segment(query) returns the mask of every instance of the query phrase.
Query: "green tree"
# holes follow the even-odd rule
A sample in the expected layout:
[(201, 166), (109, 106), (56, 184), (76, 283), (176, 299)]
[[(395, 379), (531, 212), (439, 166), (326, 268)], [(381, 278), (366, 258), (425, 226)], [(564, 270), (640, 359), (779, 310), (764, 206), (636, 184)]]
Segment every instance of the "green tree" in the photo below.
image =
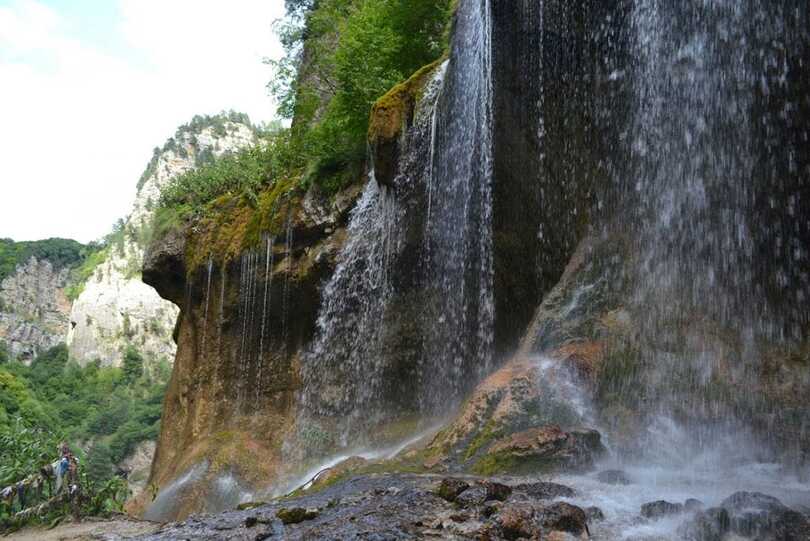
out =
[(143, 375), (144, 369), (144, 359), (140, 352), (133, 345), (128, 345), (125, 350), (124, 354), (122, 367), (125, 381), (131, 383), (137, 380)]
[(86, 459), (86, 470), (88, 478), (92, 481), (97, 483), (102, 482), (112, 476), (113, 472), (112, 452), (107, 444), (97, 442), (89, 449)]

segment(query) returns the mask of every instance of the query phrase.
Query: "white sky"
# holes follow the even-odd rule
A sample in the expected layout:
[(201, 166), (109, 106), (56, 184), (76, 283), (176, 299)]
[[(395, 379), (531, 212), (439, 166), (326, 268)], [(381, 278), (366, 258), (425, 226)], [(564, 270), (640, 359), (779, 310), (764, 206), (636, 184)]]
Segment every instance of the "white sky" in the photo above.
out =
[(275, 108), (264, 87), (272, 74), (261, 58), (281, 56), (281, 49), (270, 26), (284, 13), (284, 0), (0, 0), (0, 237), (29, 240), (59, 236), (87, 242), (108, 233), (114, 221), (127, 214), (135, 193), (135, 186), (155, 147), (160, 145), (195, 114), (212, 114), (229, 109), (246, 112), (255, 123), (272, 119)]

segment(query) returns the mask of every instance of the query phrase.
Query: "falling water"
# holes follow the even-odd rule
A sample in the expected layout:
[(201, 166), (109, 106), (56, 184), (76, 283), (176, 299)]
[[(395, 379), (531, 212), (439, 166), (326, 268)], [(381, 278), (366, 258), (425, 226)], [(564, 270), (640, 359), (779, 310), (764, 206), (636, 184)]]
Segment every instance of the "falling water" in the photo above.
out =
[(273, 249), (275, 238), (269, 235), (265, 237), (265, 258), (264, 281), (264, 288), (262, 304), (262, 318), (257, 361), (258, 366), (256, 380), (256, 398), (259, 399), (262, 386), (262, 374), (264, 362), (264, 346), (267, 324), (266, 326), (268, 305), (271, 305), (271, 299), (272, 273), (274, 256)]
[(440, 410), (458, 401), (469, 382), (488, 370), (492, 355), (493, 331), (492, 210), (492, 108), (491, 9), (488, 0), (463, 1), (458, 10), (453, 54), (436, 108), (434, 136), (432, 140), (429, 189), (430, 215), (425, 234), (427, 258), (426, 273), (433, 278), (429, 282), (425, 334), (424, 364), (431, 369), (422, 371), (423, 386), (431, 391), (424, 394), (423, 409)]
[[(623, 171), (624, 205), (619, 215), (636, 237), (631, 304), (637, 314), (640, 342), (637, 353), (642, 369), (627, 376), (624, 390), (639, 395), (649, 424), (647, 449), (652, 453), (677, 448), (681, 458), (702, 453), (723, 434), (734, 434), (740, 445), (755, 448), (750, 431), (752, 417), (772, 415), (774, 407), (751, 390), (757, 388), (762, 340), (774, 338), (784, 325), (776, 314), (786, 306), (773, 305), (764, 297), (758, 271), (776, 263), (756, 253), (756, 231), (768, 226), (758, 222), (755, 211), (763, 179), (756, 177), (756, 160), (764, 152), (756, 132), (770, 127), (755, 123), (757, 94), (768, 93), (761, 82), (773, 77), (762, 64), (766, 49), (783, 38), (781, 25), (788, 13), (775, 4), (767, 6), (753, 0), (681, 2), (646, 0), (635, 3), (631, 14), (637, 63), (633, 75), (632, 118), (629, 129), (627, 167)], [(661, 459), (673, 459), (664, 452)]]
[(285, 247), (285, 255), (286, 265), (282, 296), (282, 332), (281, 337), (284, 347), (288, 349), (288, 329), (290, 281), (293, 270), (293, 238), (292, 215), (290, 212), (287, 217)]
[(206, 291), (204, 301), (204, 315), (203, 326), (202, 349), (205, 350), (208, 324), (208, 316), (210, 300), (210, 294), (212, 277), (213, 263), (213, 259), (209, 256), (207, 267), (207, 274)]
[[(467, 0), (459, 4), (450, 60), (437, 69), (433, 78), (428, 82), (403, 148), (396, 186), (378, 185), (372, 168), (366, 189), (351, 216), (347, 241), (338, 258), (338, 267), (323, 291), (317, 337), (302, 367), (304, 383), (303, 401), (308, 411), (320, 416), (361, 418), (365, 427), (387, 415), (417, 410), (425, 415), (445, 413), (457, 404), (466, 390), (488, 369), (492, 354), (493, 315), (492, 282), (492, 147), (490, 7), (488, 0)], [(409, 197), (423, 201), (426, 209), (409, 207)], [(426, 165), (422, 155), (432, 156)]]
[[(304, 395), (305, 405), (319, 416), (334, 413), (348, 416), (364, 410), (370, 415), (373, 403), (378, 399), (382, 379), (378, 365), (381, 361), (378, 346), (381, 334), (379, 330), (390, 295), (390, 289), (384, 278), (385, 247), (389, 244), (384, 235), (390, 230), (383, 200), (392, 197), (387, 190), (376, 183), (373, 173), (351, 216), (347, 244), (340, 252), (337, 269), (323, 291), (323, 305), (317, 322), (319, 335), (304, 367), (305, 389), (315, 391)], [(328, 393), (323, 390), (342, 388), (341, 393)]]

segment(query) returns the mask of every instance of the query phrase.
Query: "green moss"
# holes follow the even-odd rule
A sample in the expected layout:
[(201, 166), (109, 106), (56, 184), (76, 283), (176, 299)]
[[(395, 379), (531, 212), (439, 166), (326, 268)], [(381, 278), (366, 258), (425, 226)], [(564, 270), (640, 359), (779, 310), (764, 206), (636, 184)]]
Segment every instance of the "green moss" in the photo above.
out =
[(444, 62), (445, 56), (421, 68), (406, 81), (395, 86), (379, 99), (373, 106), (369, 123), (368, 140), (373, 145), (379, 142), (396, 138), (411, 115), (413, 108), (422, 96), (426, 83), (435, 70)]
[(488, 454), (476, 462), (471, 468), (472, 472), (480, 475), (489, 476), (501, 474), (509, 474), (522, 475), (543, 473), (547, 473), (553, 471), (560, 465), (558, 461), (534, 457), (523, 457), (514, 455), (507, 452)]
[(493, 420), (490, 420), (471, 442), (467, 448), (464, 457), (465, 461), (472, 459), (480, 449), (487, 445), (502, 434), (503, 428), (498, 428), (496, 424)]
[(276, 517), (285, 524), (294, 524), (313, 519), (318, 516), (318, 512), (298, 507), (293, 508), (285, 508), (279, 509), (276, 513)]

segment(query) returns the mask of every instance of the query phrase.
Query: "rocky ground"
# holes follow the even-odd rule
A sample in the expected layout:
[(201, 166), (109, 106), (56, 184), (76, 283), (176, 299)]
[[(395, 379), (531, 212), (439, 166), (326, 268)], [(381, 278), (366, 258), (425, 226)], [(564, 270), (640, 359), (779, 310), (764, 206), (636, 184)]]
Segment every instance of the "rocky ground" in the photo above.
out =
[[(586, 499), (574, 489), (552, 481), (523, 477), (486, 478), (466, 476), (447, 477), (419, 474), (380, 474), (360, 476), (333, 484), (314, 494), (265, 503), (243, 504), (240, 509), (219, 514), (194, 516), (182, 522), (160, 525), (123, 519), (63, 525), (53, 530), (31, 529), (14, 534), (9, 538), (23, 540), (102, 540), (137, 539), (143, 541), (194, 540), (233, 540), (366, 539), (383, 540), (438, 539), (513, 540), (520, 539), (566, 541), (591, 539), (645, 541), (680, 539), (691, 541), (734, 541), (746, 539), (765, 541), (810, 541), (810, 520), (805, 509), (791, 509), (774, 497), (754, 492), (736, 492), (717, 505), (709, 508), (695, 498), (683, 502), (651, 501), (641, 506), (633, 520), (637, 524), (664, 524), (657, 534), (628, 537), (599, 507), (573, 505)], [(597, 476), (602, 483), (624, 487), (631, 482), (622, 471), (604, 471)]]
[[(318, 493), (266, 503), (244, 504), (238, 510), (212, 515), (196, 515), (184, 521), (158, 526), (152, 523), (117, 520), (106, 522), (65, 525), (51, 532), (39, 530), (16, 533), (11, 539), (106, 539), (136, 539), (144, 541), (191, 540), (350, 539), (399, 540), (413, 539), (541, 540), (629, 539), (633, 541), (680, 539), (691, 541), (724, 541), (748, 539), (766, 541), (810, 541), (810, 519), (804, 510), (791, 509), (773, 497), (753, 492), (738, 492), (729, 496), (720, 505), (708, 508), (696, 499), (681, 502), (653, 501), (641, 506), (634, 521), (639, 524), (673, 524), (670, 532), (628, 538), (598, 507), (581, 507), (570, 502), (583, 500), (574, 489), (552, 481), (521, 477), (491, 478), (405, 474), (381, 474), (356, 477), (327, 487)], [(601, 482), (619, 485), (629, 482), (623, 472), (609, 471), (600, 473)]]

